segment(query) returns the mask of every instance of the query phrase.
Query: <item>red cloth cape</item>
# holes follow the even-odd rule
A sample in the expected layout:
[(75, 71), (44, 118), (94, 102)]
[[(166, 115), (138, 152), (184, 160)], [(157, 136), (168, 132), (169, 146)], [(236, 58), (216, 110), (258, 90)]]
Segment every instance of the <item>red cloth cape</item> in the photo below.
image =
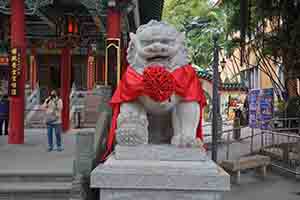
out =
[[(104, 161), (108, 155), (111, 151), (115, 136), (115, 131), (117, 127), (117, 118), (120, 111), (120, 104), (126, 102), (130, 102), (136, 100), (138, 96), (144, 95), (143, 86), (143, 76), (137, 73), (133, 68), (129, 66), (126, 71), (122, 78), (110, 102), (113, 110), (113, 114), (112, 119), (110, 131), (107, 140), (107, 150), (103, 158)], [(200, 116), (199, 123), (196, 136), (194, 136), (203, 140), (202, 125), (202, 110), (206, 105), (206, 99), (199, 79), (191, 65), (186, 65), (179, 68), (172, 72), (174, 78), (176, 83), (175, 90), (175, 94), (181, 96), (183, 101), (197, 101), (200, 106)]]

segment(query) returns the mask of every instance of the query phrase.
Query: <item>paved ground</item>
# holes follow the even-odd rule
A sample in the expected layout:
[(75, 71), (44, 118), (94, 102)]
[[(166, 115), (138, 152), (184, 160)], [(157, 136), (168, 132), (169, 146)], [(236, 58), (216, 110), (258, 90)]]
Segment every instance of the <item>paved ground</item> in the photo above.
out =
[[(27, 129), (25, 132), (25, 145), (7, 145), (7, 137), (4, 136), (0, 136), (0, 171), (5, 172), (18, 172), (22, 171), (31, 172), (72, 172), (72, 167), (74, 151), (75, 138), (73, 133), (63, 135), (65, 151), (61, 152), (47, 152), (46, 129)], [(264, 180), (260, 180), (251, 170), (241, 175), (241, 184), (238, 186), (233, 184), (231, 191), (225, 194), (225, 200), (299, 200), (300, 198), (299, 194), (300, 190), (299, 184), (292, 179), (287, 179), (283, 177), (269, 173), (268, 177)], [(250, 146), (250, 141), (244, 141), (246, 142), (234, 144), (230, 146), (230, 158), (238, 157), (242, 154), (249, 152)], [(222, 145), (219, 149), (218, 155), (220, 160), (226, 157), (226, 146)], [(243, 137), (251, 134), (250, 129), (245, 129), (242, 133)], [(254, 142), (257, 147), (259, 146), (260, 142), (259, 138), (256, 138)], [(206, 137), (206, 141), (211, 141), (210, 136)], [(223, 128), (229, 129), (232, 126), (227, 126)], [(207, 127), (206, 133), (210, 132)], [(225, 140), (226, 135), (222, 136)]]
[[(232, 185), (231, 191), (226, 193), (224, 200), (300, 200), (300, 182), (295, 181), (291, 178), (287, 178), (268, 172), (268, 176), (265, 180), (261, 180), (253, 171), (252, 169), (241, 174), (241, 185)], [(243, 155), (250, 153), (251, 140), (249, 139), (239, 142), (234, 141), (232, 137), (232, 133), (230, 133), (230, 141), (234, 143), (229, 146), (229, 159), (236, 159)], [(218, 148), (218, 160), (220, 161), (226, 159), (226, 152), (228, 148), (226, 144), (220, 144)], [(253, 140), (253, 149), (256, 150), (260, 148), (261, 144), (261, 140), (260, 136), (256, 136)], [(251, 135), (251, 128), (244, 128), (241, 133), (241, 137), (246, 137)], [(207, 135), (211, 135), (211, 125), (205, 123), (204, 128), (204, 133)], [(207, 143), (211, 143), (211, 136), (206, 136), (204, 141)], [(223, 130), (233, 129), (231, 125), (224, 125)], [(222, 136), (223, 141), (227, 141), (227, 133)], [(211, 152), (208, 152), (208, 155), (211, 156)], [(258, 133), (257, 129), (254, 134)]]
[(231, 191), (226, 193), (224, 200), (300, 200), (300, 182), (296, 182), (295, 180), (285, 178), (281, 176), (272, 174), (269, 173), (266, 179), (262, 180), (253, 173), (253, 171), (248, 171), (247, 173), (241, 174), (241, 185), (232, 185)]
[(65, 150), (62, 152), (47, 152), (47, 146), (46, 129), (26, 129), (25, 132), (25, 144), (21, 145), (11, 145), (7, 144), (7, 136), (0, 136), (0, 168), (1, 172), (5, 171), (14, 172), (22, 171), (31, 172), (68, 172), (72, 172), (74, 145), (75, 139), (74, 134), (67, 134), (63, 135), (63, 141)]

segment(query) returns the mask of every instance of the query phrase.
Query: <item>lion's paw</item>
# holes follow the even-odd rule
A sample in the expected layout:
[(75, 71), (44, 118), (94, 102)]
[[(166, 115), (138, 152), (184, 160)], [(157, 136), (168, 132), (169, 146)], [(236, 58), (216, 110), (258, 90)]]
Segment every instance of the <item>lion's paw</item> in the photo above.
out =
[(177, 146), (177, 147), (194, 148), (199, 148), (205, 151), (204, 145), (201, 139), (193, 137), (188, 136), (184, 136), (178, 135), (179, 136), (174, 136), (171, 141), (171, 144)]
[(181, 140), (182, 140), (180, 135), (176, 135), (178, 136), (173, 136), (171, 142), (171, 144), (177, 146), (177, 147), (181, 147), (181, 142), (182, 144)]

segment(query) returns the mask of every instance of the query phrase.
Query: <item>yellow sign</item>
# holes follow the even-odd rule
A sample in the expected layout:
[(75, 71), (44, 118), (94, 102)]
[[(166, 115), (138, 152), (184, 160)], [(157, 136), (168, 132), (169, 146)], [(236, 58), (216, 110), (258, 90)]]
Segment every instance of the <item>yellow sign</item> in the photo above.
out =
[(21, 49), (17, 48), (12, 48), (10, 54), (10, 82), (9, 86), (10, 96), (17, 96), (18, 94), (18, 83), (19, 77), (21, 73), (20, 74), (21, 68)]

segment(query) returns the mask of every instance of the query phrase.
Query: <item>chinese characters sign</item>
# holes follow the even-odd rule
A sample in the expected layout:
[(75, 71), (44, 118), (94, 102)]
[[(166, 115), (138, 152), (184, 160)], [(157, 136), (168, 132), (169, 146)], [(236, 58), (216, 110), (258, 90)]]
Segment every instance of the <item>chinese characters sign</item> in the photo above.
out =
[(260, 89), (262, 90), (257, 89), (251, 90), (249, 94), (249, 125), (251, 128), (255, 128), (268, 129), (269, 123), (273, 116), (273, 101), (274, 97), (273, 96), (273, 90), (274, 89), (271, 88), (267, 89)]
[(21, 73), (21, 49), (17, 48), (12, 48), (10, 53), (10, 75), (9, 90), (10, 96), (17, 96), (18, 94), (18, 84)]

